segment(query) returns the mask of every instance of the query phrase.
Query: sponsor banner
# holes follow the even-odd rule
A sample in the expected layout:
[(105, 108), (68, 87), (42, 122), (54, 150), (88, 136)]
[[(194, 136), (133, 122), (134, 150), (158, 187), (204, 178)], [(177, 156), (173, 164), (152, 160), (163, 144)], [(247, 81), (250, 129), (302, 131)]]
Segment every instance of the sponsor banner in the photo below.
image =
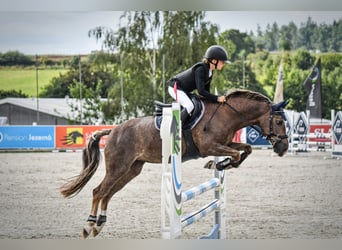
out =
[[(309, 141), (318, 142), (331, 142), (331, 124), (310, 124), (310, 134), (313, 134), (317, 137), (315, 138), (310, 137), (309, 140)], [(330, 134), (330, 135), (326, 135), (329, 134)]]
[[(111, 125), (86, 126), (81, 126), (73, 125), (67, 126), (56, 126), (56, 149), (78, 149), (86, 147), (87, 144), (93, 132), (106, 129), (111, 129), (115, 127)], [(100, 148), (103, 148), (105, 145), (107, 136), (103, 136), (100, 141)]]
[(241, 143), (246, 143), (246, 128), (241, 128), (243, 129), (238, 130), (235, 134), (232, 141), (234, 142)]
[(305, 113), (303, 112), (301, 112), (298, 117), (294, 125), (294, 134), (299, 134), (297, 135), (303, 136), (307, 134), (309, 126), (307, 117)]
[(342, 146), (342, 113), (341, 111), (337, 112), (337, 113), (332, 126), (334, 139), (335, 139), (335, 144), (341, 144)]
[(247, 127), (246, 134), (247, 143), (252, 145), (255, 146), (271, 146), (270, 142), (260, 134), (261, 133), (252, 127)]
[(0, 126), (0, 149), (53, 149), (55, 146), (55, 126)]

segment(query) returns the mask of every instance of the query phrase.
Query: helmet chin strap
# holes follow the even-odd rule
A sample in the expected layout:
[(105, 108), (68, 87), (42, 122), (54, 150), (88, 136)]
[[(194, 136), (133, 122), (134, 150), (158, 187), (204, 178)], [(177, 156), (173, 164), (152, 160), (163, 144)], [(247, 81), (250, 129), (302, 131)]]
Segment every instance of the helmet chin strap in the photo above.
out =
[(220, 61), (216, 59), (216, 63), (213, 63), (212, 59), (207, 60), (216, 67), (215, 68), (216, 70), (219, 62)]

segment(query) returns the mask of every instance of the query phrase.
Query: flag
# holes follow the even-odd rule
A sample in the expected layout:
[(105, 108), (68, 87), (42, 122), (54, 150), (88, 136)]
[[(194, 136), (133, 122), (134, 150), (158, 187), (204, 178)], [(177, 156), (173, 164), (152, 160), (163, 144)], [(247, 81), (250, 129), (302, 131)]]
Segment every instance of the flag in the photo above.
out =
[(319, 58), (313, 68), (311, 72), (303, 84), (306, 90), (307, 94), (307, 100), (306, 109), (310, 111), (310, 117), (322, 119), (322, 107), (321, 102), (322, 104), (321, 95), (321, 59)]
[(282, 61), (279, 67), (277, 83), (274, 97), (274, 101), (272, 102), (277, 103), (282, 102), (284, 100), (283, 93), (283, 64)]

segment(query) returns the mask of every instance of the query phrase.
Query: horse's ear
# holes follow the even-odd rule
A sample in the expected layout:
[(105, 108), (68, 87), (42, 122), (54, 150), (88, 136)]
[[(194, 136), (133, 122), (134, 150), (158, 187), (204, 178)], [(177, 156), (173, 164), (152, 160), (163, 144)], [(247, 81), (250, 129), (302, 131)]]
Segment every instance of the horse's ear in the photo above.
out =
[(285, 101), (280, 102), (276, 104), (272, 105), (272, 111), (283, 111), (283, 107), (284, 109), (289, 102), (289, 100), (285, 100)]
[(289, 102), (289, 100), (285, 100), (285, 101), (280, 102), (276, 104), (273, 104), (272, 107), (272, 113), (275, 113), (281, 115), (284, 120), (288, 120), (287, 119), (285, 115), (284, 110), (283, 110)]

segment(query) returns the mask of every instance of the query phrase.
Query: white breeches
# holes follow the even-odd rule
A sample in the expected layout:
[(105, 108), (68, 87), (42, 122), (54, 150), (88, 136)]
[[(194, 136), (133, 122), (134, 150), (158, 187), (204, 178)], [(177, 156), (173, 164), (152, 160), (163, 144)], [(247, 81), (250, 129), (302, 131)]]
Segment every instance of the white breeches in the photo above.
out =
[[(187, 95), (181, 90), (177, 90), (177, 96), (179, 104), (185, 108), (187, 111), (190, 115), (194, 108), (194, 104), (193, 103)], [(176, 100), (176, 95), (173, 87), (169, 86), (168, 91), (171, 97)]]

